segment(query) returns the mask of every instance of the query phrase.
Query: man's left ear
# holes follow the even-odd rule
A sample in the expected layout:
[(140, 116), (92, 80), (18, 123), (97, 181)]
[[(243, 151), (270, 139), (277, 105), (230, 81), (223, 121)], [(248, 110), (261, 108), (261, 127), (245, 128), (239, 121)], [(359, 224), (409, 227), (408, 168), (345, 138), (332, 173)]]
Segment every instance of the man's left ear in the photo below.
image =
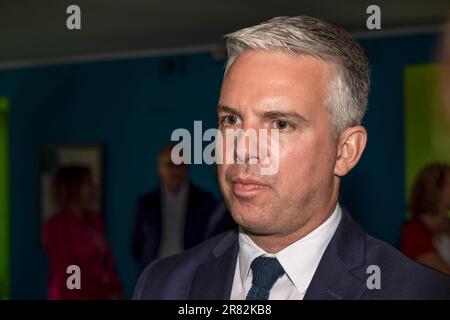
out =
[(350, 127), (344, 130), (341, 134), (338, 141), (337, 152), (337, 158), (335, 166), (335, 175), (341, 177), (346, 175), (359, 161), (365, 148), (367, 140), (367, 132), (365, 128), (360, 125)]

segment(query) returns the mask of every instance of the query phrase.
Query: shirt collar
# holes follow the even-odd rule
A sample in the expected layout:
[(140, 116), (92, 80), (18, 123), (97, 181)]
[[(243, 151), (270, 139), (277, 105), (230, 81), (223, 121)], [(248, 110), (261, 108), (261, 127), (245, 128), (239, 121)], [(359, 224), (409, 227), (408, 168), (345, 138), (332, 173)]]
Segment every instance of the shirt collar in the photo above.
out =
[(275, 254), (269, 254), (254, 243), (247, 234), (239, 231), (239, 267), (240, 277), (243, 287), (249, 273), (251, 262), (257, 257), (263, 255), (277, 258), (284, 269), (287, 275), (300, 293), (305, 292), (312, 278), (324, 252), (337, 228), (342, 215), (341, 207), (338, 203), (333, 212), (327, 220), (307, 235)]
[(189, 190), (189, 185), (186, 181), (185, 183), (183, 183), (178, 192), (174, 194), (174, 193), (169, 192), (165, 184), (163, 182), (162, 185), (162, 194), (165, 199), (169, 201), (180, 201), (185, 198)]

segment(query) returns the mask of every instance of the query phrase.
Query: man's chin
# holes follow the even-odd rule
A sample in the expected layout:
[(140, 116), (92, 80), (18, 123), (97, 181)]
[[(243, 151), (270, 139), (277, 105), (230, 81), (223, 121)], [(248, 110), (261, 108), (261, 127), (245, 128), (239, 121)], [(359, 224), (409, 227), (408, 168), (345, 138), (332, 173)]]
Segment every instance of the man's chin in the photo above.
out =
[(248, 213), (232, 215), (235, 221), (246, 233), (254, 234), (263, 235), (271, 234), (274, 224), (269, 221), (259, 214), (257, 213), (250, 213), (246, 212)]
[(261, 217), (262, 211), (265, 208), (269, 207), (270, 203), (268, 200), (270, 198), (267, 194), (265, 195), (261, 193), (250, 197), (239, 197), (233, 194), (230, 196), (233, 209), (238, 212), (242, 215), (247, 215), (252, 216)]
[(258, 225), (252, 224), (254, 225), (245, 226), (241, 226), (240, 230), (242, 231), (246, 234), (250, 236), (267, 236), (275, 234), (273, 229), (271, 226), (263, 225)]

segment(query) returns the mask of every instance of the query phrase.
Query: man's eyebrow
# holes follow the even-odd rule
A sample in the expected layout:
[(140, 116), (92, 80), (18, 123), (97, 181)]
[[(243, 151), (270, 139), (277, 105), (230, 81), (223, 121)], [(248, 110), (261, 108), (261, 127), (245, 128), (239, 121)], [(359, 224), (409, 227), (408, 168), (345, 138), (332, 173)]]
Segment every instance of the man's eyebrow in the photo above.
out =
[(239, 116), (240, 116), (240, 112), (236, 109), (232, 107), (220, 104), (218, 104), (217, 109), (217, 113), (224, 112), (238, 115)]
[[(273, 111), (268, 111), (262, 112), (262, 116), (263, 118), (274, 119), (284, 118), (301, 123), (308, 124), (310, 123), (310, 121), (304, 117), (293, 111), (292, 111), (271, 110)], [(236, 109), (232, 107), (226, 105), (218, 104), (217, 109), (217, 113), (223, 112), (233, 114), (240, 116), (241, 116), (240, 112)]]
[(284, 118), (291, 119), (298, 122), (308, 124), (310, 123), (310, 121), (304, 117), (295, 112), (291, 111), (279, 111), (273, 110), (275, 111), (267, 111), (262, 113), (263, 118), (275, 119)]

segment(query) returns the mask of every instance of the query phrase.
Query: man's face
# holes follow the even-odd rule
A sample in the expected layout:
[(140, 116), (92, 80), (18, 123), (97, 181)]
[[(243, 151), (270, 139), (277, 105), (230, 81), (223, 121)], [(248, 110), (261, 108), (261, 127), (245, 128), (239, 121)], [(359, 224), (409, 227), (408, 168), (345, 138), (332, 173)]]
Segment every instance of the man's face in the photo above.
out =
[(172, 162), (171, 157), (171, 151), (165, 151), (159, 156), (158, 163), (158, 171), (161, 178), (164, 184), (170, 192), (174, 193), (178, 192), (187, 179), (187, 169), (185, 165), (176, 165)]
[[(326, 106), (327, 87), (330, 76), (330, 65), (312, 57), (291, 55), (280, 53), (247, 50), (235, 61), (223, 81), (218, 108), (219, 126), (225, 137), (225, 129), (279, 129), (279, 170), (273, 175), (260, 175), (259, 165), (237, 164), (218, 164), (219, 181), (222, 192), (235, 221), (249, 232), (262, 235), (277, 234), (281, 235), (291, 233), (300, 228), (316, 213), (332, 209), (337, 197), (338, 181), (334, 174), (337, 144), (333, 136), (332, 118)], [(226, 153), (231, 150), (222, 150)]]

